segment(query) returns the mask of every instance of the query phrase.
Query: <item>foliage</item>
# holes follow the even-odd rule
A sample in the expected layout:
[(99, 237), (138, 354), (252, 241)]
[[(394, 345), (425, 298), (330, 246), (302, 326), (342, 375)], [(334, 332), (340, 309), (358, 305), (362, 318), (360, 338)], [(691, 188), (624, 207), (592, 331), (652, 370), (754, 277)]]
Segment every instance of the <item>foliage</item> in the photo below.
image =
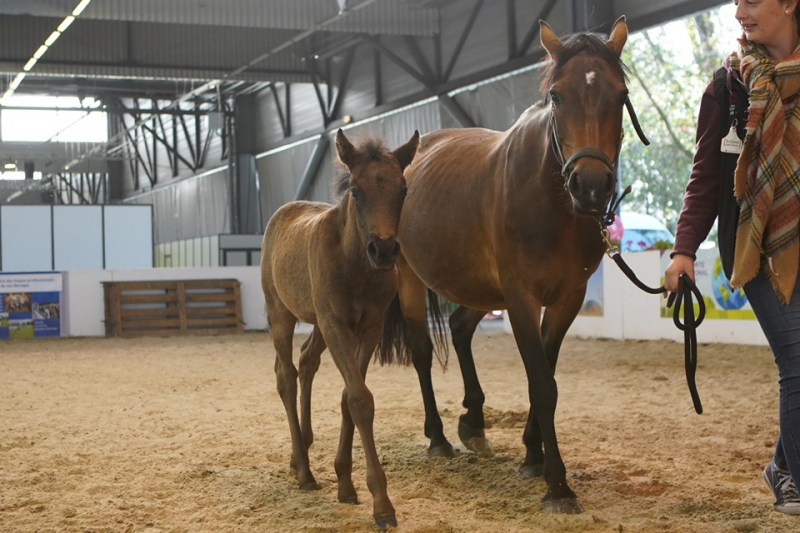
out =
[(734, 19), (726, 6), (631, 35), (622, 58), (630, 70), (630, 97), (642, 126), (651, 143), (649, 148), (641, 144), (629, 121), (625, 121), (625, 137), (621, 154), (620, 177), (622, 186), (632, 185), (633, 191), (625, 200), (625, 209), (652, 215), (660, 219), (673, 231), (681, 208), (684, 189), (690, 173), (693, 155), (697, 113), (701, 96), (714, 71), (735, 46)]

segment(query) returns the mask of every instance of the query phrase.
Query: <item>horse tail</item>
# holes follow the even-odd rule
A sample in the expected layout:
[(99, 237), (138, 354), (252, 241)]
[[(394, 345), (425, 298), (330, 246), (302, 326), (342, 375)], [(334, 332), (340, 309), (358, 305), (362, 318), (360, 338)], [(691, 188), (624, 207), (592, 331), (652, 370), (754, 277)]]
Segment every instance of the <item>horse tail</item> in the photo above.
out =
[[(407, 342), (408, 328), (401, 307), (399, 298), (397, 294), (390, 304), (384, 317), (383, 333), (376, 351), (375, 359), (382, 365), (398, 363), (407, 366), (412, 363), (412, 354)], [(449, 346), (447, 342), (443, 300), (428, 288), (428, 297), (427, 316), (431, 331), (434, 352), (443, 369), (447, 366)]]
[(384, 318), (383, 331), (375, 357), (381, 365), (397, 363), (407, 366), (411, 363), (412, 358), (410, 349), (406, 343), (407, 327), (405, 319), (403, 315), (400, 303), (399, 295), (395, 295), (387, 310)]
[(444, 307), (445, 309), (447, 301), (429, 288), (427, 292), (428, 299), (427, 314), (430, 331), (433, 344), (433, 351), (443, 370), (447, 368), (449, 352), (449, 345), (447, 339)]

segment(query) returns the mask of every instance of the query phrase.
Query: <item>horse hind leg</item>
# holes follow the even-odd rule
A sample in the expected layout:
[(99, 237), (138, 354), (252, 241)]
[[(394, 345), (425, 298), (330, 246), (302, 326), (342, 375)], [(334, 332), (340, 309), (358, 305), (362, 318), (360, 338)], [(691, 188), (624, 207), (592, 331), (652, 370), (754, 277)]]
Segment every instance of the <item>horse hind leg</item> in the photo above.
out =
[(402, 260), (397, 262), (400, 274), (398, 295), (405, 324), (405, 335), (403, 341), (411, 353), (411, 359), (419, 380), (425, 414), (424, 433), (430, 440), (428, 455), (432, 457), (455, 457), (455, 451), (444, 434), (442, 421), (438, 412), (432, 381), (431, 370), (433, 359), (433, 343), (427, 330), (426, 300), (427, 288)]
[(320, 330), (316, 325), (312, 332), (303, 344), (299, 361), (300, 400), (301, 418), (300, 416), (302, 439), (307, 451), (315, 441), (311, 422), (311, 399), (313, 380), (320, 365), (320, 357), (326, 346)]
[(465, 395), (462, 404), (468, 411), (459, 416), (458, 430), (459, 438), (466, 447), (479, 455), (489, 457), (494, 455), (490, 444), (485, 435), (485, 423), (483, 411), (485, 397), (478, 379), (471, 348), (471, 344), (476, 328), (487, 311), (471, 309), (460, 305), (450, 316), (449, 323), (452, 335), (453, 344), (456, 351), (464, 384)]
[(287, 310), (276, 310), (274, 306), (267, 309), (270, 316), (270, 329), (276, 353), (275, 368), (277, 389), (286, 410), (292, 445), (292, 452), (290, 466), (296, 473), (297, 479), (301, 490), (316, 490), (320, 488), (311, 472), (307, 449), (304, 444), (297, 411), (297, 382), (298, 374), (292, 360), (293, 347), (292, 342), (296, 320)]

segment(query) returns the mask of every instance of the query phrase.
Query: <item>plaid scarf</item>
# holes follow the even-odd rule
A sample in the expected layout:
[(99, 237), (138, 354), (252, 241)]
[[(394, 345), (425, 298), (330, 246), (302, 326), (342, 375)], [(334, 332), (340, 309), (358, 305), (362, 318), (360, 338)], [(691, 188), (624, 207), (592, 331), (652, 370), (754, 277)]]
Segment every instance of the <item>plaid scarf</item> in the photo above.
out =
[(744, 147), (739, 157), (734, 179), (734, 193), (741, 208), (736, 237), (734, 263), (731, 283), (732, 287), (741, 287), (756, 276), (765, 257), (765, 271), (781, 303), (788, 304), (795, 286), (800, 258), (800, 234), (798, 228), (800, 221), (800, 106), (794, 106), (794, 98), (800, 89), (800, 47), (784, 60), (775, 63), (764, 47), (741, 38), (741, 51), (732, 53), (725, 65), (739, 72), (749, 91), (749, 110)]

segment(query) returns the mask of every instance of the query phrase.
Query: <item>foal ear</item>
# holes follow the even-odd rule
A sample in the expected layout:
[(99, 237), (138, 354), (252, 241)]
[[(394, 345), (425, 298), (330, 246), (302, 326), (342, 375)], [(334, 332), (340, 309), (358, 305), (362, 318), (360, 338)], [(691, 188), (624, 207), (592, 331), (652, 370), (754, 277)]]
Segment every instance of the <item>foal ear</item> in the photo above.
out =
[(613, 49), (618, 56), (620, 56), (627, 39), (628, 33), (626, 22), (626, 17), (622, 14), (613, 25), (609, 39), (606, 43), (609, 47)]
[(348, 168), (352, 168), (355, 150), (355, 148), (351, 142), (345, 136), (341, 127), (337, 132), (335, 139), (336, 148), (340, 159)]
[(555, 57), (555, 52), (562, 44), (560, 40), (556, 35), (548, 24), (543, 20), (539, 20), (540, 28), (540, 41), (542, 45), (551, 57)]
[(415, 131), (410, 140), (398, 148), (393, 152), (401, 167), (401, 169), (405, 169), (412, 161), (417, 151), (419, 143), (420, 137), (418, 130)]

